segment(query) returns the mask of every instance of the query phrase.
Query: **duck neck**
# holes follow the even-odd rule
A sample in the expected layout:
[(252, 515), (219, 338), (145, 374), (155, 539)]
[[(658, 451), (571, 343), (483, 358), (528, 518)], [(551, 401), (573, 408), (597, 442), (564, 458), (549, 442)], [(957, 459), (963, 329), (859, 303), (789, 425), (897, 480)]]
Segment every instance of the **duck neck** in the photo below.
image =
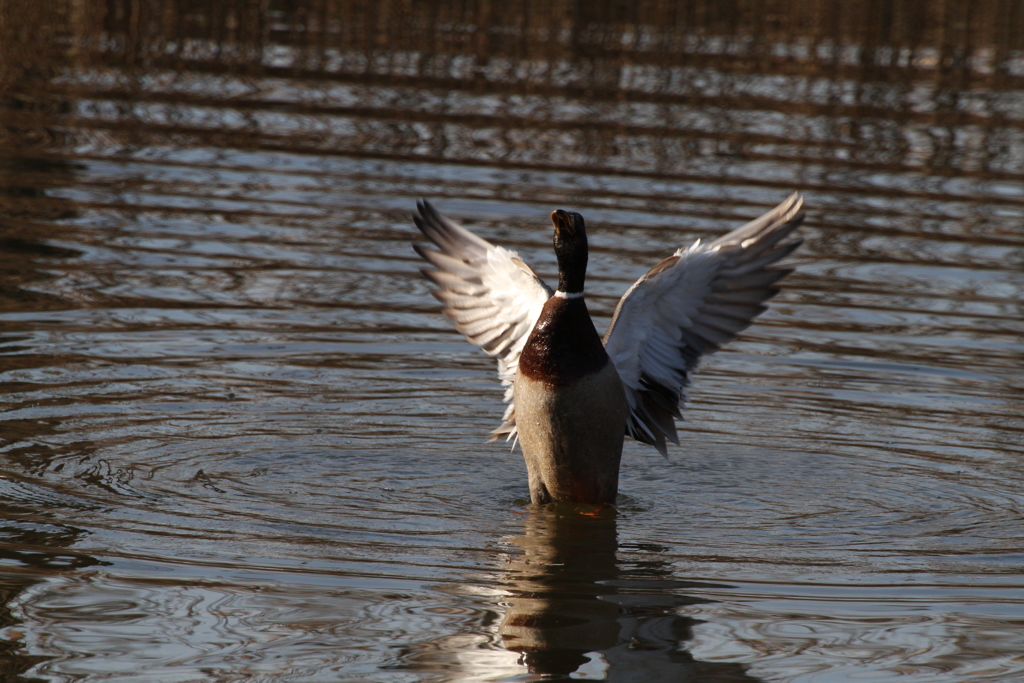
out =
[(588, 255), (585, 243), (581, 249), (577, 248), (567, 252), (558, 254), (559, 280), (557, 295), (567, 298), (579, 298), (583, 296)]

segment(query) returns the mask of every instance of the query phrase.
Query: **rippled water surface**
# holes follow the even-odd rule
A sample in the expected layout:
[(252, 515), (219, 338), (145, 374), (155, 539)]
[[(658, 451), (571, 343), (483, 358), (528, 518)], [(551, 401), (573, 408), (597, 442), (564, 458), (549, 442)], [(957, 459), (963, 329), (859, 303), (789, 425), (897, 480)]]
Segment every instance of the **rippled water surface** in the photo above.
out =
[[(46, 3), (13, 0), (0, 5), (0, 276), (0, 672), (10, 681), (607, 681), (1019, 681), (1024, 679), (1024, 41), (1021, 4), (896, 2), (880, 15), (872, 3), (671, 3), (437, 3), (95, 1)], [(760, 321), (704, 365), (695, 380), (679, 446), (666, 461), (650, 448), (627, 442), (618, 510), (595, 513), (531, 508), (520, 454), (484, 441), (503, 411), (493, 362), (451, 330), (419, 274), (410, 213), (421, 196), (491, 240), (516, 249), (549, 281), (554, 272), (548, 213), (558, 207), (582, 211), (592, 234), (589, 304), (602, 329), (620, 294), (651, 265), (681, 245), (722, 234), (800, 190), (809, 210), (794, 274)]]

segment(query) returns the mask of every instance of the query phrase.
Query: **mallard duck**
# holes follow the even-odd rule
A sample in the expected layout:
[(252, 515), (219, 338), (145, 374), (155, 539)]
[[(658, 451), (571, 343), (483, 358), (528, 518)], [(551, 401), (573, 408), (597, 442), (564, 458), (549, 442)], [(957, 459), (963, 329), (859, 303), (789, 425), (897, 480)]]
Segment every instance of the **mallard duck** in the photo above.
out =
[(512, 251), (489, 243), (438, 212), (427, 200), (419, 201), (414, 222), (437, 249), (414, 244), (415, 251), (433, 267), (420, 271), (438, 287), (433, 292), (460, 333), (496, 359), (508, 406), (502, 424), (492, 432), (491, 440), (503, 437), (521, 445), (527, 469), (532, 502), (540, 504), (557, 501), (599, 504), (613, 504), (617, 493), (620, 460), (625, 435), (654, 447), (667, 457), (667, 441), (679, 445), (674, 419), (679, 417), (690, 375), (702, 356), (716, 351), (751, 324), (778, 290), (775, 285), (793, 269), (772, 267), (796, 249), (802, 240), (782, 242), (803, 221), (802, 198), (796, 193), (764, 215), (706, 245), (699, 240), (661, 261), (635, 282), (621, 298), (603, 338), (597, 332), (583, 299), (588, 250), (584, 217), (577, 212), (558, 209), (551, 214), (558, 267), (558, 289), (552, 290)]

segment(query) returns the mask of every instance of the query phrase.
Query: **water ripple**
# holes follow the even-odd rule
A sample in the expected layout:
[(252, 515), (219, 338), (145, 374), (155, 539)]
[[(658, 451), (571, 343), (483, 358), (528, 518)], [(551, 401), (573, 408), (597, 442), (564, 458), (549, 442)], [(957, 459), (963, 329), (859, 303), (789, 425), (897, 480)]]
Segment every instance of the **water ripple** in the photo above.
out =
[[(4, 502), (1, 599), (12, 615), (2, 634), (34, 677), (153, 680), (538, 680), (544, 673), (596, 677), (620, 671), (650, 671), (650, 680), (1008, 680), (1019, 676), (1022, 498), (1024, 258), (1020, 47), (977, 40), (953, 55), (934, 45), (932, 28), (893, 46), (741, 22), (731, 34), (707, 7), (699, 29), (642, 2), (634, 23), (584, 12), (574, 33), (547, 7), (513, 22), (503, 9), (486, 18), (446, 4), (367, 19), (363, 7), (316, 3), (323, 16), (228, 6), (239, 40), (205, 35), (220, 19), (197, 9), (172, 29), (145, 1), (100, 15), (86, 2), (57, 57), (13, 38), (3, 45), (0, 182), (0, 488)], [(602, 326), (625, 288), (659, 258), (751, 219), (799, 188), (809, 207), (795, 272), (766, 315), (696, 375), (679, 447), (667, 459), (628, 443), (617, 515), (545, 515), (529, 508), (521, 455), (484, 441), (503, 410), (492, 363), (450, 329), (419, 274), (409, 213), (423, 196), (488, 239), (515, 248), (549, 281), (555, 273), (547, 215), (557, 205), (583, 211), (593, 234), (587, 300)], [(42, 36), (36, 14), (2, 9), (12, 36)], [(968, 31), (995, 20), (995, 4), (980, 3)], [(860, 24), (814, 15), (802, 28)], [(379, 42), (363, 45), (355, 25), (379, 27)], [(165, 27), (143, 41), (131, 26)], [(417, 40), (416, 20), (434, 32)]]

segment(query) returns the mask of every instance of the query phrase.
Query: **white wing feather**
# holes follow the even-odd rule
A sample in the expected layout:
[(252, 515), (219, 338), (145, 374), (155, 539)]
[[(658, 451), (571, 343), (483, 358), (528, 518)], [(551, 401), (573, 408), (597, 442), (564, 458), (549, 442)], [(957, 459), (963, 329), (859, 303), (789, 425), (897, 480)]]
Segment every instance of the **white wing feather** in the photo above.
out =
[(436, 268), (420, 271), (439, 287), (431, 293), (445, 305), (444, 312), (467, 339), (497, 359), (499, 376), (505, 389), (505, 401), (508, 405), (501, 425), (492, 432), (492, 440), (504, 435), (509, 439), (516, 439), (515, 408), (513, 401), (514, 382), (522, 350), (547, 300), (554, 292), (512, 251), (489, 243), (437, 212), (425, 199), (417, 204), (419, 215), (412, 216), (418, 228), (438, 249), (434, 249), (413, 245), (418, 254)]
[(626, 389), (631, 414), (625, 430), (633, 439), (654, 445), (663, 455), (667, 454), (666, 439), (679, 444), (673, 418), (679, 417), (690, 372), (697, 366), (702, 355), (711, 353), (733, 339), (767, 308), (763, 303), (779, 291), (773, 285), (792, 270), (769, 267), (799, 247), (800, 240), (779, 244), (803, 221), (802, 198), (796, 193), (774, 209), (755, 220), (707, 245), (699, 241), (667, 258), (633, 284), (620, 301), (604, 338), (606, 349)]

